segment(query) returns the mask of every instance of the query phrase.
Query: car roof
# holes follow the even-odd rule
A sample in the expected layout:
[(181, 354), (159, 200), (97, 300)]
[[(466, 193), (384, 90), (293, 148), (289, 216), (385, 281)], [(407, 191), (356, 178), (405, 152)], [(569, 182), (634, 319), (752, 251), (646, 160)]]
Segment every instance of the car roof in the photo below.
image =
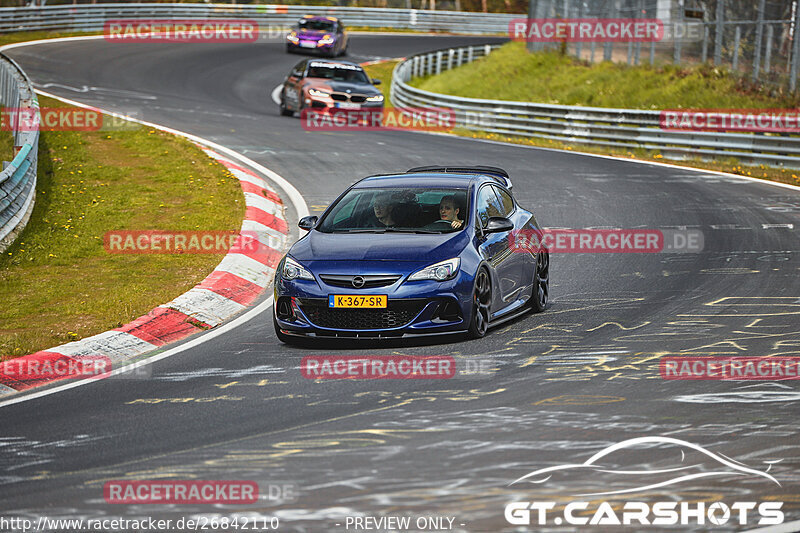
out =
[(413, 173), (387, 174), (368, 176), (355, 184), (354, 188), (389, 187), (408, 188), (467, 188), (473, 183), (487, 182), (498, 183), (492, 176), (472, 173), (415, 172)]
[(338, 22), (338, 18), (337, 17), (333, 17), (320, 15), (304, 15), (301, 20), (326, 20), (334, 22)]

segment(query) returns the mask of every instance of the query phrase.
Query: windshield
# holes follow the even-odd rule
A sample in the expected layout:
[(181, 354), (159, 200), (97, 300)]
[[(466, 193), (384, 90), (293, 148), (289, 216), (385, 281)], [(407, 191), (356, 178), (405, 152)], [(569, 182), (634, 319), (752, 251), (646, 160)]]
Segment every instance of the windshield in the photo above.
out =
[(336, 81), (342, 81), (366, 83), (371, 83), (362, 68), (356, 66), (343, 64), (335, 64), (316, 62), (312, 62), (309, 67), (307, 77), (329, 79)]
[(326, 20), (310, 19), (306, 19), (300, 21), (298, 25), (301, 30), (333, 32), (335, 31), (335, 23), (331, 21)]
[(446, 233), (459, 231), (465, 227), (467, 193), (465, 189), (380, 188), (358, 189), (351, 190), (334, 205), (315, 229), (328, 233), (380, 233), (391, 232), (414, 233)]

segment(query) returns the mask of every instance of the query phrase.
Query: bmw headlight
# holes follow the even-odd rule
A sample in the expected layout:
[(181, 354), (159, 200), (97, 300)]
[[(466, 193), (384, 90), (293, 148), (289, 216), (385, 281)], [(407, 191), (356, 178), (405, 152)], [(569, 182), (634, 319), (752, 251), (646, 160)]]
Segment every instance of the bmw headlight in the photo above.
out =
[(384, 96), (379, 94), (379, 95), (370, 96), (366, 98), (366, 101), (373, 102), (380, 102), (384, 100)]
[(288, 280), (301, 279), (314, 280), (313, 275), (306, 269), (288, 256), (285, 259), (281, 275), (283, 279)]
[(329, 97), (330, 93), (323, 91), (311, 88), (307, 91), (310, 96), (323, 97)]
[(323, 45), (328, 45), (334, 43), (335, 39), (333, 38), (329, 35), (324, 35), (318, 42), (318, 46)]
[(408, 281), (425, 280), (429, 279), (439, 281), (445, 281), (454, 278), (458, 271), (460, 264), (460, 258), (453, 258), (435, 264), (422, 269), (409, 276)]
[(287, 35), (287, 40), (295, 44), (297, 44), (299, 41), (299, 37), (297, 37), (296, 33), (293, 32)]

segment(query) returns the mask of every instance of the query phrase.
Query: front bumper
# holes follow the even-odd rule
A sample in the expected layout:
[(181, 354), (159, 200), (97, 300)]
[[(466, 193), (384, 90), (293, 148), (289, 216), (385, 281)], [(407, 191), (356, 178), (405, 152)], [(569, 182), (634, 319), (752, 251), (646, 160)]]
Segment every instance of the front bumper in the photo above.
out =
[(336, 44), (336, 40), (334, 43), (322, 45), (318, 45), (313, 41), (305, 41), (308, 42), (314, 42), (315, 46), (313, 47), (302, 46), (301, 42), (296, 44), (289, 41), (286, 41), (287, 51), (295, 52), (296, 51), (301, 52), (329, 54), (333, 51)]
[[(276, 280), (273, 313), (277, 325), (284, 334), (317, 337), (399, 337), (407, 335), (424, 335), (460, 332), (468, 329), (471, 310), (472, 280), (460, 271), (455, 279), (445, 282), (438, 282), (431, 280), (403, 283), (407, 276), (390, 286), (360, 290), (329, 286), (319, 280), (300, 280), (286, 281), (280, 278)], [(333, 294), (388, 295), (387, 307), (383, 309), (344, 309), (328, 307), (328, 296)]]

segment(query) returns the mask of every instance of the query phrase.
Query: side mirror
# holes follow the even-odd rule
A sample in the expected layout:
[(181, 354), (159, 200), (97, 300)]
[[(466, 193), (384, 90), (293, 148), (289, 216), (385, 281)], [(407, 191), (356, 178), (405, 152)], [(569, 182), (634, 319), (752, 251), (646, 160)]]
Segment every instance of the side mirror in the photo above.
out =
[(316, 225), (318, 218), (317, 216), (307, 216), (302, 218), (301, 218), (298, 224), (298, 227), (306, 231), (310, 230)]
[(513, 230), (514, 228), (512, 221), (505, 217), (490, 217), (484, 230), (485, 233), (494, 233), (505, 232)]
[(382, 83), (380, 79), (372, 79), (371, 81), (373, 85), (380, 85)]

